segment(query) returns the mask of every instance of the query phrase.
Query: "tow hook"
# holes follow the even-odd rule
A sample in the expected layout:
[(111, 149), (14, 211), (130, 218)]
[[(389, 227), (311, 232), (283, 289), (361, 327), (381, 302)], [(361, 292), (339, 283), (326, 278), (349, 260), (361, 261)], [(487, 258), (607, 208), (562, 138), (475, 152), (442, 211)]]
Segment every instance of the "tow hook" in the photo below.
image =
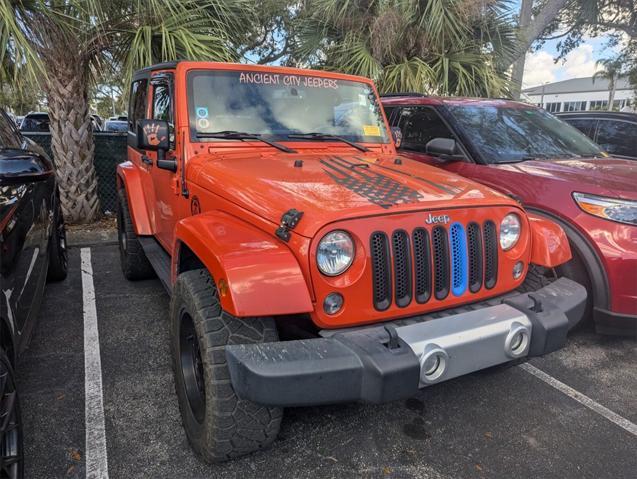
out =
[(282, 215), (280, 225), (275, 232), (276, 236), (283, 240), (283, 241), (288, 242), (291, 236), (290, 231), (294, 229), (297, 225), (303, 216), (303, 212), (292, 208)]

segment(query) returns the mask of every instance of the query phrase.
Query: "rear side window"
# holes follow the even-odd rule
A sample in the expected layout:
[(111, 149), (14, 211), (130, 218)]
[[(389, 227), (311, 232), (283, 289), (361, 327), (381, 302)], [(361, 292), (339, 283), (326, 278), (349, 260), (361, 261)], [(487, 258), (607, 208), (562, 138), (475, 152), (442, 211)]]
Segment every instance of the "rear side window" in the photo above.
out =
[(606, 151), (612, 155), (633, 157), (637, 157), (637, 124), (623, 121), (605, 120), (600, 120), (599, 123), (597, 137), (597, 143)]
[(136, 120), (143, 119), (146, 117), (147, 91), (148, 81), (144, 79), (133, 82), (131, 89), (128, 123), (130, 132), (135, 132)]
[(426, 152), (426, 143), (435, 138), (448, 138), (455, 139), (455, 137), (437, 113), (433, 109), (425, 107), (408, 107), (401, 110), (397, 117), (398, 125), (402, 133), (402, 148), (415, 151)]
[(593, 139), (594, 131), (594, 127), (597, 120), (593, 119), (567, 119), (566, 122), (572, 126), (576, 128), (589, 137)]

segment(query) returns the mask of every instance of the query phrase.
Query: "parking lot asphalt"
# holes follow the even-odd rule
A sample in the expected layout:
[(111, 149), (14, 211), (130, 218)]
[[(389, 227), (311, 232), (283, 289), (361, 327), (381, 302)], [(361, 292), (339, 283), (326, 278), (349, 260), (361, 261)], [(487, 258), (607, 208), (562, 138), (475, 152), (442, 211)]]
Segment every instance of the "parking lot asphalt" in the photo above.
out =
[[(110, 478), (329, 478), (358, 477), (419, 478), (510, 477), (523, 478), (634, 478), (637, 470), (637, 434), (629, 428), (637, 422), (637, 342), (632, 339), (602, 337), (584, 329), (571, 335), (567, 348), (529, 363), (576, 392), (571, 396), (519, 367), (479, 372), (423, 390), (408, 400), (381, 405), (346, 404), (336, 406), (286, 409), (280, 435), (271, 448), (231, 462), (211, 466), (200, 463), (190, 450), (180, 420), (170, 363), (168, 336), (168, 297), (157, 279), (131, 283), (122, 278), (116, 244), (90, 246), (99, 338), (108, 474)], [(62, 283), (48, 285), (32, 342), (17, 368), (25, 429), (27, 478), (85, 477), (87, 444), (85, 414), (85, 370), (83, 294), (79, 248), (71, 248), (69, 277)], [(577, 400), (583, 394), (593, 403), (618, 415), (629, 427), (622, 427), (598, 411)]]

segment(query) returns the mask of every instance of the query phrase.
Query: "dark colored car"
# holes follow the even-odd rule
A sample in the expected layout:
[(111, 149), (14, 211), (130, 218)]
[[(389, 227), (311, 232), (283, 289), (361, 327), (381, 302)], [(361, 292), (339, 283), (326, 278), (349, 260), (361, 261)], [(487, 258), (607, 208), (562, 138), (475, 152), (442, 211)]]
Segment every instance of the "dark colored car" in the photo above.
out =
[(128, 132), (128, 122), (120, 120), (106, 120), (103, 131), (108, 132)]
[(23, 477), (22, 425), (14, 370), (18, 356), (26, 349), (33, 331), (43, 293), (46, 280), (57, 281), (65, 279), (67, 272), (66, 236), (53, 163), (46, 156), (42, 149), (21, 135), (5, 113), (0, 108), (0, 287), (2, 291), (0, 298), (0, 382), (0, 411), (2, 411), (0, 433), (0, 477), (17, 478)]
[(492, 187), (521, 202), (526, 210), (551, 219), (563, 227), (571, 244), (573, 259), (565, 265), (556, 268), (555, 272), (585, 284), (590, 292), (588, 308), (599, 333), (637, 335), (637, 162), (610, 157), (582, 133), (543, 110), (527, 104), (503, 100), (445, 98), (403, 95), (383, 98), (383, 104), (391, 126), (400, 128), (402, 135), (401, 153), (410, 158), (454, 172)]
[(624, 112), (592, 111), (557, 113), (558, 117), (584, 133), (609, 154), (616, 157), (637, 160), (637, 114)]
[(25, 132), (50, 132), (50, 119), (48, 113), (38, 112), (31, 112), (26, 115), (23, 119), (20, 126), (20, 131)]

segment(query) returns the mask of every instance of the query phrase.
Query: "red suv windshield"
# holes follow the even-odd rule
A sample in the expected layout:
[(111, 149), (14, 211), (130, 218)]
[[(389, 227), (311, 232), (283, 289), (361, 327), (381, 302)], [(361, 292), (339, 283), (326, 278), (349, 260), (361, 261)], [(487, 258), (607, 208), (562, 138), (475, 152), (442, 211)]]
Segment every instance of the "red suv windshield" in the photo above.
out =
[(452, 105), (447, 109), (487, 163), (505, 163), (523, 161), (529, 159), (546, 159), (603, 156), (601, 149), (578, 130), (559, 120), (543, 110), (534, 108), (507, 107), (487, 105)]

